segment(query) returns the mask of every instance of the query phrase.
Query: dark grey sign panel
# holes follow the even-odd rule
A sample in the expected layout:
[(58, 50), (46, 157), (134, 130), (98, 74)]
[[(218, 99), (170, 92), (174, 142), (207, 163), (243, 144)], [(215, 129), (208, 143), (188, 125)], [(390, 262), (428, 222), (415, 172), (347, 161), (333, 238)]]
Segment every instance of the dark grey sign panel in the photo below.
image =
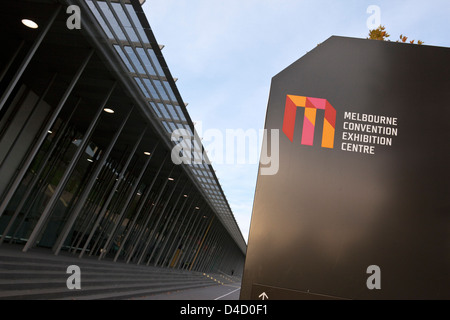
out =
[(288, 289), (261, 285), (257, 284), (253, 284), (252, 289), (251, 296), (251, 300), (261, 300), (265, 301), (270, 300), (342, 300), (341, 298), (323, 295), (317, 294), (310, 292), (303, 292), (295, 290)]
[[(450, 49), (445, 48), (336, 37), (332, 37), (273, 78), (265, 126), (268, 131), (279, 130), (279, 171), (273, 175), (261, 175), (261, 165), (257, 184), (241, 295), (241, 299), (256, 299), (254, 285), (347, 299), (450, 299), (450, 88)], [(302, 299), (302, 295), (293, 294), (294, 298)]]

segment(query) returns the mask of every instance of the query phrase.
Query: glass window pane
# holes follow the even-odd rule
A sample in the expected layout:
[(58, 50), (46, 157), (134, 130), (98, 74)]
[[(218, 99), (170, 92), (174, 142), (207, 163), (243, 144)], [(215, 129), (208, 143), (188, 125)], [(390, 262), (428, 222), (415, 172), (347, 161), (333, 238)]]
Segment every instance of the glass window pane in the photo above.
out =
[(143, 68), (136, 55), (131, 46), (125, 46), (124, 48), (131, 60), (131, 61), (136, 69), (134, 72), (142, 74), (145, 74), (145, 70)]
[(167, 132), (171, 133), (172, 132), (168, 125), (165, 121), (162, 121), (162, 123), (167, 131)]
[(133, 29), (131, 28), (133, 27), (125, 27), (125, 30), (127, 34), (130, 39), (131, 42), (137, 42), (139, 41), (137, 36)]
[(185, 118), (183, 111), (182, 113), (181, 107), (177, 105), (176, 107), (175, 105), (176, 110), (180, 116), (180, 117), (182, 121), (186, 121), (186, 116)]
[(88, 0), (86, 1), (90, 9), (96, 18), (103, 30), (106, 34), (109, 39), (114, 39), (114, 38), (108, 27), (93, 3), (92, 4), (92, 0)]
[(156, 75), (156, 73), (148, 58), (148, 57), (145, 53), (144, 49), (142, 48), (136, 48), (138, 54), (143, 62), (146, 69), (149, 73), (151, 75)]
[(141, 90), (145, 96), (147, 98), (151, 98), (149, 94), (147, 89), (144, 86), (140, 78), (136, 77), (134, 77), (134, 79), (139, 86)]
[(176, 130), (177, 129), (173, 122), (168, 122), (169, 125), (172, 130), (170, 131), (172, 132)]
[(176, 101), (176, 98), (170, 85), (167, 81), (163, 81), (163, 83), (166, 89), (169, 94), (169, 95), (172, 100), (172, 101)]
[(119, 45), (114, 45), (114, 47), (121, 58), (123, 62), (124, 62), (127, 67), (129, 72), (134, 72), (134, 70), (128, 59)]
[(163, 71), (155, 54), (153, 50), (154, 49), (148, 49), (148, 51), (152, 60), (152, 61), (156, 68), (156, 70), (160, 76), (165, 76), (164, 72)]
[(190, 127), (188, 127), (190, 126), (186, 124), (185, 127), (187, 131), (188, 129), (188, 133), (189, 132), (191, 136), (194, 136), (192, 131)]
[(119, 40), (124, 40), (125, 42), (126, 38), (125, 36), (121, 30), (117, 21), (114, 17), (112, 13), (107, 4), (108, 3), (102, 2), (97, 2), (105, 16), (109, 23), (110, 23), (113, 30), (117, 36)]
[(158, 103), (158, 106), (162, 113), (164, 117), (170, 119), (170, 116), (165, 107), (162, 103)]
[(120, 21), (124, 27), (131, 27), (131, 24), (126, 16), (125, 12), (124, 12), (120, 3), (111, 3), (112, 6)]
[(131, 26), (131, 24), (126, 15), (120, 3), (112, 3), (112, 6), (119, 19), (119, 20), (124, 27), (129, 37), (132, 42), (137, 42), (138, 38)]
[(155, 84), (157, 90), (161, 96), (162, 100), (166, 100), (165, 101), (169, 100), (169, 99), (163, 87), (163, 86), (159, 80), (154, 80), (154, 84)]
[(153, 102), (150, 102), (150, 104), (152, 108), (159, 118), (162, 118), (161, 114), (157, 107), (156, 106)]
[(144, 82), (147, 87), (150, 91), (151, 94), (154, 99), (159, 99), (156, 91), (153, 85), (150, 80), (151, 79), (146, 78), (142, 80), (144, 81)]
[(125, 5), (132, 20), (141, 38), (144, 43), (149, 43), (148, 39), (142, 26), (131, 4), (127, 4)]
[(167, 108), (170, 114), (174, 120), (179, 120), (179, 118), (175, 111), (174, 107), (172, 105), (168, 104), (167, 103)]

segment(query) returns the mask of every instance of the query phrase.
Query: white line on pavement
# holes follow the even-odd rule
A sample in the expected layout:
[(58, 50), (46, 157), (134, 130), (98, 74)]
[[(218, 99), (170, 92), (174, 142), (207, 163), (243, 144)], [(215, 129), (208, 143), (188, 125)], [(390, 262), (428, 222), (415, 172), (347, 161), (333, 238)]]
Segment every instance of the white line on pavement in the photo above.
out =
[(220, 300), (220, 299), (229, 295), (241, 289), (240, 286), (239, 288), (233, 291), (219, 297), (213, 300)]

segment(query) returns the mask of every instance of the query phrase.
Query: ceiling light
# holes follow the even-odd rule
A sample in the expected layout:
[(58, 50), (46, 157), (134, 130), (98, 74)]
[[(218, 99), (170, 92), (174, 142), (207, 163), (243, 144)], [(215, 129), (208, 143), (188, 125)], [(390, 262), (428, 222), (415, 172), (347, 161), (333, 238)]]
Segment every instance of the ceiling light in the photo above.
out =
[(197, 210), (201, 209), (199, 207), (195, 207), (196, 211)]
[(91, 162), (95, 162), (91, 159), (87, 159), (87, 161)]
[(176, 179), (172, 178), (168, 178), (169, 181), (174, 181)]
[(37, 29), (38, 27), (37, 23), (34, 22), (34, 21), (27, 19), (22, 19), (21, 22), (27, 27), (33, 29)]
[(113, 114), (114, 112), (115, 111), (109, 108), (104, 108), (104, 111), (108, 113)]
[(47, 131), (49, 132), (47, 133), (52, 134), (52, 131), (50, 130)]
[(187, 198), (189, 196), (185, 194), (184, 197)]
[(145, 152), (143, 153), (147, 156), (150, 156), (152, 154), (149, 152)]

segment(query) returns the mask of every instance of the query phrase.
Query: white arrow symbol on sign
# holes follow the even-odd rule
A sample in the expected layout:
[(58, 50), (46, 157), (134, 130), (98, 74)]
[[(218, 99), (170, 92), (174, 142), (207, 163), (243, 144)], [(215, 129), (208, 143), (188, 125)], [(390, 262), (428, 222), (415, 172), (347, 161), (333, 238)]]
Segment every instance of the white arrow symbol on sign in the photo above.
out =
[(263, 300), (269, 299), (269, 298), (265, 292), (263, 292), (260, 296), (259, 294), (259, 298), (261, 298)]

